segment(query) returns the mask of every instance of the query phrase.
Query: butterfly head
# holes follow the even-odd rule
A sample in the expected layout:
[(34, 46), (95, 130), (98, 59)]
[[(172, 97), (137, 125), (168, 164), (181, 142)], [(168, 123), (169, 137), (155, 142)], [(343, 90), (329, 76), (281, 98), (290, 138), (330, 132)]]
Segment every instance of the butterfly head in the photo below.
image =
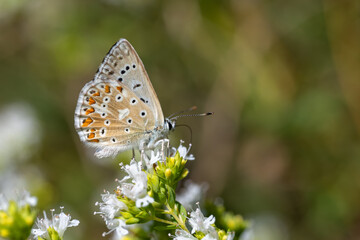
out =
[(176, 124), (176, 119), (166, 118), (165, 117), (164, 126), (164, 127), (167, 132), (172, 131), (174, 131)]

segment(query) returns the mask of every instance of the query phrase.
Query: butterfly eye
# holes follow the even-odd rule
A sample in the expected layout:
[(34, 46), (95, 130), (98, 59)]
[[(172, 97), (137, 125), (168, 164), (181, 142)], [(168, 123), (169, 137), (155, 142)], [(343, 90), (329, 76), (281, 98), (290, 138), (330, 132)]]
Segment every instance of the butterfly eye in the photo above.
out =
[(130, 101), (131, 106), (132, 105), (135, 105), (137, 102), (138, 101), (134, 98), (133, 97)]
[(140, 115), (143, 119), (146, 115), (147, 114), (145, 110), (144, 110), (140, 112)]

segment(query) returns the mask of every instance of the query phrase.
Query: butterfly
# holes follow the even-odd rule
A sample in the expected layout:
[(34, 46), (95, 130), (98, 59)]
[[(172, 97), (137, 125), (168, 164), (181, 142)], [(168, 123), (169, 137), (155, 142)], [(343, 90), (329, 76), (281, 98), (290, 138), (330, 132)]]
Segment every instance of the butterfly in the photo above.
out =
[(177, 117), (170, 118), (164, 118), (160, 103), (143, 64), (141, 60), (131, 44), (125, 39), (121, 39), (112, 46), (99, 68), (93, 80), (87, 83), (82, 89), (79, 95), (74, 118), (75, 128), (79, 135), (81, 141), (92, 147), (96, 148), (95, 156), (100, 158), (104, 157), (113, 156), (120, 152), (131, 149), (148, 149), (153, 147), (159, 139), (166, 138), (170, 131), (174, 129)]

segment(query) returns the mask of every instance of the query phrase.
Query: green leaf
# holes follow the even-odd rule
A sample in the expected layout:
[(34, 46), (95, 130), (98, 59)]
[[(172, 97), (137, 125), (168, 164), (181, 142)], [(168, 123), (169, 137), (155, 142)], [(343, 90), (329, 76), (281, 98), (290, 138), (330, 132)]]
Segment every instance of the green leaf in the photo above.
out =
[(187, 217), (187, 212), (184, 206), (182, 206), (179, 202), (178, 205), (179, 203), (180, 212), (180, 216), (183, 222), (185, 222)]
[(166, 185), (168, 196), (168, 203), (171, 208), (174, 208), (175, 202), (175, 196), (176, 198), (175, 191), (170, 186)]
[(139, 218), (144, 218), (142, 219), (149, 217), (148, 213), (146, 211), (142, 211), (134, 217)]
[(138, 223), (141, 221), (139, 220), (141, 219), (137, 218), (133, 217), (135, 218), (131, 218), (125, 221), (126, 224), (133, 224)]
[(121, 215), (126, 219), (132, 218), (134, 216), (130, 213), (125, 211), (121, 211)]

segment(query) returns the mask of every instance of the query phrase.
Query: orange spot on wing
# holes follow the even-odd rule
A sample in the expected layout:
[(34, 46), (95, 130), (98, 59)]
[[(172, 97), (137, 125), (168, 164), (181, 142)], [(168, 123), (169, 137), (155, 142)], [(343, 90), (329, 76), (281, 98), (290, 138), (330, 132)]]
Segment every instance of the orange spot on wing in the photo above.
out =
[(88, 111), (85, 112), (86, 115), (90, 115), (89, 114), (94, 112), (96, 110), (94, 108), (90, 108), (86, 110)]
[(101, 93), (97, 92), (92, 95), (94, 96), (100, 96), (100, 94)]
[(93, 140), (88, 140), (88, 142), (94, 142), (98, 143), (99, 141), (99, 139), (91, 139)]
[(119, 86), (116, 88), (120, 91), (118, 92), (122, 92), (123, 91), (123, 87)]
[(91, 132), (95, 132), (97, 130), (93, 128), (92, 127)]
[(93, 121), (90, 117), (84, 120), (82, 125), (80, 126), (82, 127), (86, 127), (92, 123)]
[(96, 103), (96, 102), (91, 96), (89, 99), (89, 105), (93, 105), (92, 104)]
[(109, 85), (105, 85), (105, 91), (106, 93), (110, 93), (110, 86)]
[(91, 139), (95, 137), (95, 133), (92, 133), (88, 134), (88, 139)]

